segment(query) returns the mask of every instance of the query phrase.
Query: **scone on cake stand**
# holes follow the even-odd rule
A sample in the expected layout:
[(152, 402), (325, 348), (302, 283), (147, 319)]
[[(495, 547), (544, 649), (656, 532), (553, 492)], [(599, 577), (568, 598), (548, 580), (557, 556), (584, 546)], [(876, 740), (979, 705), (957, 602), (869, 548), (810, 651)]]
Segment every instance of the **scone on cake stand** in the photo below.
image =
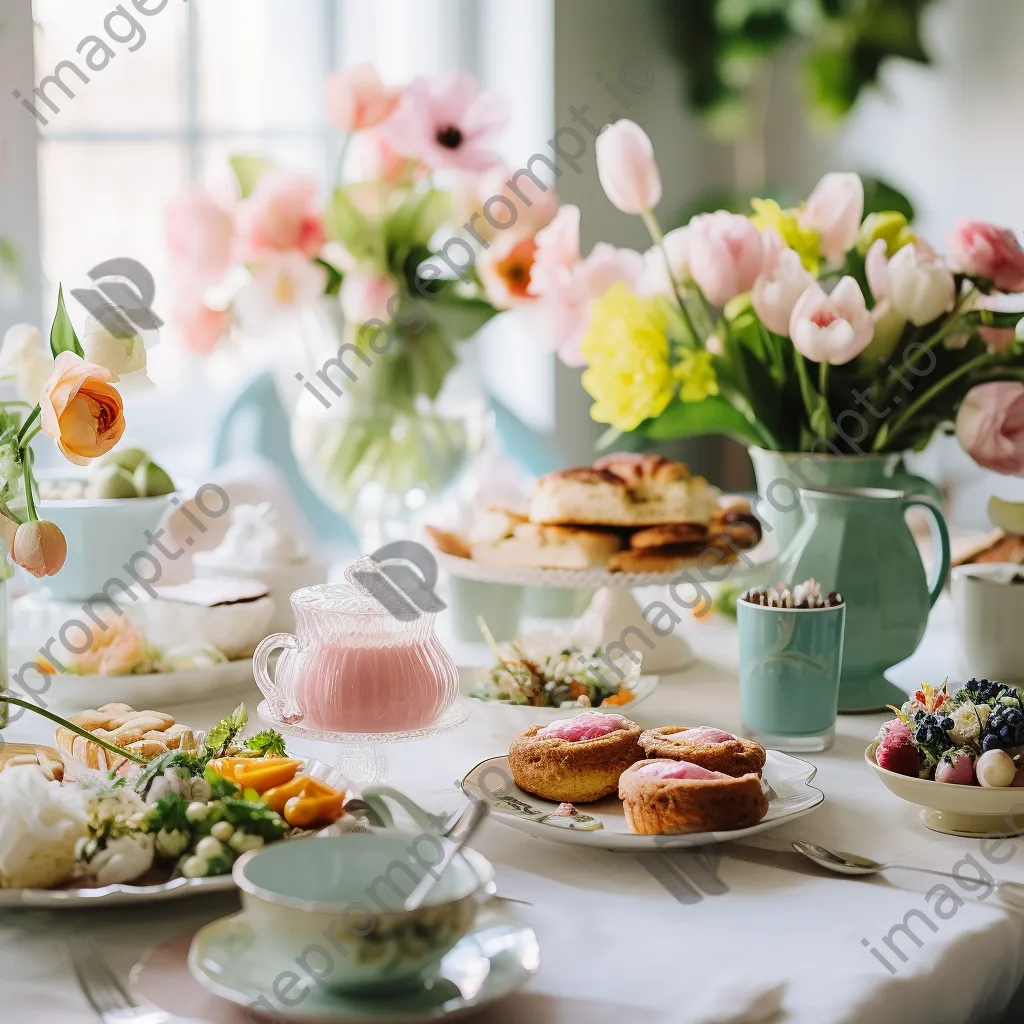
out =
[(674, 632), (662, 637), (643, 616), (643, 609), (630, 592), (641, 587), (718, 582), (739, 572), (728, 569), (761, 540), (761, 526), (743, 499), (725, 499), (704, 478), (692, 476), (686, 466), (657, 455), (620, 453), (602, 458), (592, 466), (553, 472), (539, 480), (527, 513), (503, 509), (482, 509), (465, 534), (427, 528), (439, 554), (439, 564), (456, 578), (524, 587), (598, 590), (577, 627), (588, 643), (626, 643), (643, 655), (645, 671), (662, 674), (686, 669), (696, 661), (685, 639)]

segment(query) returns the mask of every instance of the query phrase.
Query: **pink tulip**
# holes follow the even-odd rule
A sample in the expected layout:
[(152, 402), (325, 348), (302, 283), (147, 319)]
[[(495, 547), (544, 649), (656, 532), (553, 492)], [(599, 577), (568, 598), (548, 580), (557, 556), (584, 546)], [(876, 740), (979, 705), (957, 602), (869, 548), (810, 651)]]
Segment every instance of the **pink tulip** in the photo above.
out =
[(799, 256), (793, 249), (786, 247), (777, 232), (767, 228), (762, 235), (764, 257), (761, 273), (754, 282), (751, 299), (756, 313), (768, 329), (779, 335), (788, 336), (791, 315), (798, 300), (810, 284), (814, 283), (814, 277), (802, 264)]
[(239, 205), (239, 229), (243, 260), (248, 260), (263, 253), (299, 250), (308, 256), (315, 256), (324, 244), (325, 238), (322, 221), (315, 204), (316, 184), (314, 178), (288, 171), (272, 170), (261, 177), (249, 197)]
[(877, 239), (872, 244), (865, 257), (865, 273), (870, 290), (876, 302), (880, 302), (889, 296), (889, 284), (887, 246), (885, 239)]
[(956, 435), (962, 447), (979, 465), (998, 473), (1010, 475), (1024, 475), (1024, 384), (1014, 381), (998, 381), (977, 385), (969, 391), (961, 404), (956, 421)]
[[(462, 174), (453, 193), (453, 220), (462, 227), (463, 238), (477, 236), (489, 242), (498, 237), (505, 239), (531, 237), (551, 222), (558, 210), (557, 192), (551, 187), (543, 188), (526, 175), (520, 175), (515, 181), (515, 188), (511, 188), (512, 172), (504, 167), (497, 167), (481, 174)], [(483, 212), (486, 205), (490, 219)]]
[(642, 295), (655, 295), (660, 294), (674, 300), (675, 292), (673, 282), (680, 288), (685, 288), (692, 280), (689, 269), (689, 228), (682, 226), (665, 234), (661, 244), (654, 245), (644, 253), (644, 271), (637, 283), (637, 292)]
[(353, 137), (351, 144), (352, 159), (360, 179), (365, 182), (376, 182), (381, 181), (392, 184), (418, 180), (429, 173), (429, 169), (399, 153), (392, 147), (383, 131), (375, 129), (359, 133)]
[(348, 322), (356, 325), (357, 329), (370, 320), (376, 319), (388, 324), (392, 316), (388, 308), (389, 301), (399, 292), (398, 284), (390, 274), (370, 274), (351, 271), (345, 273), (339, 293), (339, 300), (344, 314)]
[(854, 278), (847, 276), (841, 279), (828, 296), (816, 281), (808, 287), (797, 301), (790, 319), (790, 336), (797, 351), (815, 362), (842, 366), (857, 357), (870, 344), (873, 334), (873, 322), (859, 286)]
[(637, 215), (652, 211), (662, 196), (662, 185), (651, 142), (646, 132), (631, 120), (622, 119), (607, 127), (598, 135), (596, 143), (596, 157), (599, 180), (608, 198), (616, 208), (626, 213)]
[(709, 302), (720, 307), (737, 295), (750, 290), (762, 268), (763, 256), (761, 235), (748, 217), (723, 211), (695, 216), (690, 222), (688, 238), (691, 276)]
[(592, 303), (619, 280), (633, 286), (643, 272), (644, 260), (640, 254), (631, 250), (619, 249), (607, 243), (598, 243), (585, 259), (581, 259), (579, 237), (580, 211), (574, 204), (561, 207), (552, 222), (536, 235), (536, 250), (527, 292), (538, 299), (531, 307), (530, 312), (540, 338), (569, 366), (583, 366), (585, 362), (580, 351), (580, 343), (587, 329)]
[(832, 263), (841, 263), (845, 255), (855, 244), (863, 213), (864, 203), (864, 193), (862, 181), (857, 174), (832, 172), (824, 175), (811, 193), (800, 215), (800, 225), (819, 233), (821, 253)]
[(333, 73), (327, 77), (325, 87), (325, 99), (328, 119), (335, 128), (345, 132), (356, 132), (378, 125), (390, 115), (398, 103), (401, 95), (401, 89), (385, 87), (372, 66), (367, 64)]
[(394, 112), (380, 128), (394, 150), (433, 169), (484, 171), (501, 163), (501, 158), (493, 148), (494, 137), (505, 127), (509, 115), (507, 103), (494, 93), (480, 93), (478, 80), (473, 75), (459, 71), (450, 71), (431, 78), (418, 78), (406, 88)]
[(229, 330), (232, 321), (229, 311), (211, 309), (198, 299), (182, 298), (172, 306), (171, 319), (179, 331), (183, 342), (188, 349), (198, 355), (205, 355), (212, 351)]
[(1024, 292), (1024, 252), (1013, 232), (983, 221), (961, 221), (946, 240), (953, 268), (973, 278), (990, 282), (996, 290), (1008, 293)]
[(231, 261), (235, 229), (232, 214), (215, 200), (210, 193), (198, 186), (191, 186), (176, 195), (165, 207), (165, 230), (176, 277), (190, 281), (197, 287), (206, 287), (218, 283), (226, 273)]

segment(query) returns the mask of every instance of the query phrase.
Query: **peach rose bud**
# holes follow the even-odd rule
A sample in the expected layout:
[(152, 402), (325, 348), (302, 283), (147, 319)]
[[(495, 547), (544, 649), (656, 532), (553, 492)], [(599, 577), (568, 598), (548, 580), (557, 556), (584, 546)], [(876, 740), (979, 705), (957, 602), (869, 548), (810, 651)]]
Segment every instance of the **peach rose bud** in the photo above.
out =
[(603, 130), (596, 140), (596, 157), (599, 180), (609, 200), (621, 211), (630, 214), (642, 214), (652, 210), (660, 200), (662, 193), (662, 183), (649, 137), (639, 125), (627, 119), (621, 119)]
[(59, 354), (40, 398), (42, 432), (55, 440), (62, 454), (74, 464), (83, 465), (113, 448), (121, 438), (125, 429), (122, 399), (114, 384), (119, 378), (107, 368), (86, 361), (73, 352), (66, 351)]
[(373, 67), (367, 64), (337, 72), (326, 77), (325, 99), (328, 118), (334, 127), (342, 131), (351, 132), (367, 129), (379, 124), (389, 116), (397, 104), (402, 90), (383, 86)]
[(37, 578), (55, 575), (64, 564), (67, 552), (67, 542), (60, 528), (52, 522), (43, 520), (22, 523), (15, 533), (11, 556), (13, 561)]

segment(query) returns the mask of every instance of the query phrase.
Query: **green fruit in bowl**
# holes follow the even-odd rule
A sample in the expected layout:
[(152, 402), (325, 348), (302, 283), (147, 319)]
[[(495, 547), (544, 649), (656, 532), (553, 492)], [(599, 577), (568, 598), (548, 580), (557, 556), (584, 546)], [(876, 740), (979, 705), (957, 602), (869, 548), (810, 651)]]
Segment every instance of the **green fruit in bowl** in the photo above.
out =
[(101, 457), (95, 465), (100, 466), (116, 466), (132, 474), (142, 462), (148, 458), (146, 451), (138, 448), (128, 448), (123, 450), (112, 451)]
[(1012, 502), (993, 496), (989, 500), (987, 511), (990, 519), (995, 526), (1006, 533), (1014, 535), (1024, 535), (1024, 502)]
[(134, 485), (139, 497), (151, 497), (165, 495), (173, 492), (175, 488), (172, 479), (166, 471), (147, 457), (135, 468), (133, 476)]
[(85, 492), (85, 497), (93, 499), (113, 499), (136, 498), (138, 494), (132, 475), (121, 467), (111, 463), (97, 468), (86, 487)]

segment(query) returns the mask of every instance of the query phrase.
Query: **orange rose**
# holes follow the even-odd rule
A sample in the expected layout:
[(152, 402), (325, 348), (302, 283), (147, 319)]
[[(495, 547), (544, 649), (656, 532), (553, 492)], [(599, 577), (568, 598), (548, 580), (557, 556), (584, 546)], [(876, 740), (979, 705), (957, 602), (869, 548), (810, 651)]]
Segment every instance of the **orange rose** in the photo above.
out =
[(114, 373), (99, 365), (86, 362), (76, 354), (66, 351), (59, 354), (40, 398), (42, 432), (55, 440), (63, 455), (72, 463), (83, 465), (113, 448), (123, 435), (125, 423), (121, 396), (111, 384), (119, 379)]
[(63, 565), (67, 555), (67, 542), (60, 528), (54, 523), (42, 520), (23, 523), (17, 528), (10, 553), (12, 560), (37, 578), (55, 575)]

